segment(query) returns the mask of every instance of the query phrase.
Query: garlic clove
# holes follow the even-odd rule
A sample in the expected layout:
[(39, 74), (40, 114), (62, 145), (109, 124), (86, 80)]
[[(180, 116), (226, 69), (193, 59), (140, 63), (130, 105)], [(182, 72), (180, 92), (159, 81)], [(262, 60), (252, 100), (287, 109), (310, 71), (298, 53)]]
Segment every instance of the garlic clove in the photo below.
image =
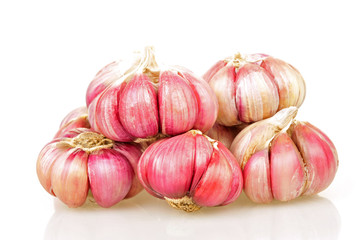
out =
[(239, 120), (243, 122), (253, 122), (268, 118), (274, 115), (277, 111), (279, 104), (279, 97), (277, 87), (272, 78), (264, 69), (259, 66), (255, 64), (244, 64), (238, 71), (236, 81), (236, 105), (238, 110), (239, 116)]
[(212, 79), (217, 72), (227, 65), (227, 62), (223, 60), (222, 60), (220, 61), (219, 61), (214, 65), (203, 75), (203, 79), (208, 82)]
[(235, 67), (231, 65), (228, 65), (221, 69), (213, 76), (209, 82), (209, 84), (213, 90), (217, 98), (220, 107), (218, 112), (217, 123), (223, 125), (230, 126), (240, 124), (238, 117), (238, 112), (236, 104), (236, 99), (235, 82), (236, 76), (235, 71)]
[(81, 117), (77, 119), (68, 123), (68, 124), (59, 129), (54, 138), (64, 137), (65, 134), (70, 130), (78, 128), (89, 128), (91, 127), (87, 118), (88, 117)]
[(183, 78), (177, 74), (171, 71), (165, 71), (160, 74), (159, 79), (159, 86), (158, 93), (159, 111), (161, 126), (162, 133), (168, 135), (174, 135), (182, 133), (187, 131), (191, 129), (194, 125), (196, 121), (198, 113), (198, 105), (197, 100), (195, 94), (191, 88)]
[(232, 170), (233, 174), (230, 193), (226, 199), (222, 204), (222, 205), (226, 205), (236, 200), (240, 194), (242, 190), (243, 186), (243, 179), (242, 172), (240, 168), (239, 164), (237, 164), (237, 161), (233, 155), (223, 144), (219, 143), (218, 142), (217, 147), (222, 155), (226, 157), (230, 166)]
[(113, 85), (100, 95), (90, 104), (89, 109), (89, 121), (91, 125), (94, 130), (100, 132), (107, 137), (113, 140), (125, 142), (132, 141), (133, 138), (126, 131), (119, 121), (118, 111), (119, 113), (118, 104), (119, 95), (125, 87), (125, 83), (118, 85)]
[(301, 195), (306, 182), (306, 175), (302, 158), (297, 148), (290, 137), (285, 133), (279, 133), (273, 140), (271, 144), (270, 153), (270, 166), (271, 182), (273, 197), (278, 200), (283, 201), (288, 201), (296, 198)]
[(79, 207), (85, 203), (89, 188), (88, 184), (87, 165), (88, 154), (79, 149), (73, 148), (72, 149), (68, 149), (66, 153), (60, 156), (56, 161), (53, 166), (51, 176), (51, 182), (53, 189), (54, 194), (63, 202), (70, 207)]
[(41, 151), (38, 158), (36, 169), (37, 167), (37, 172), (38, 178), (41, 184), (47, 192), (53, 195), (55, 195), (53, 192), (51, 182), (51, 174), (53, 166), (57, 159), (63, 154), (64, 154), (65, 150), (60, 148), (56, 148), (57, 142), (58, 141), (53, 141), (45, 146)]
[(154, 88), (148, 77), (144, 74), (136, 74), (131, 81), (129, 81), (126, 87), (122, 92), (119, 103), (119, 116), (121, 123), (125, 130), (133, 136), (140, 138), (145, 138), (149, 136), (153, 136), (157, 134), (159, 127), (158, 106), (156, 93)]
[(137, 145), (119, 143), (115, 143), (113, 147), (114, 150), (122, 154), (129, 162), (132, 167), (134, 176), (133, 179), (132, 185), (129, 191), (125, 197), (126, 198), (130, 198), (134, 196), (140, 192), (143, 188), (138, 178), (137, 171), (137, 166), (142, 153), (139, 146)]
[(261, 67), (262, 67), (269, 73), (273, 76), (273, 79), (276, 84), (278, 88), (279, 98), (279, 106), (278, 110), (292, 106), (300, 107), (305, 99), (306, 88), (304, 79), (298, 70), (291, 65), (281, 60), (272, 57), (268, 57), (262, 61)]
[(70, 130), (78, 128), (90, 128), (90, 125), (88, 119), (88, 112), (87, 108), (85, 106), (81, 107), (80, 107), (73, 110), (65, 116), (61, 123), (58, 131), (55, 135), (54, 138), (63, 137), (63, 135), (67, 133)]
[(273, 199), (271, 188), (270, 169), (269, 162), (268, 149), (264, 149), (253, 154), (251, 158), (250, 158), (245, 166), (243, 173), (244, 179), (244, 189), (246, 194), (253, 202), (260, 203), (270, 203)]
[(195, 149), (196, 147), (194, 162), (194, 172), (192, 182), (190, 189), (190, 192), (193, 193), (195, 188), (196, 187), (207, 168), (209, 164), (212, 155), (213, 149), (212, 145), (208, 140), (208, 139), (204, 137), (200, 134), (197, 134), (197, 132), (191, 132), (193, 131), (186, 133), (186, 135), (193, 134), (195, 137)]
[(77, 108), (68, 113), (63, 119), (61, 123), (59, 128), (61, 128), (73, 121), (78, 119), (79, 118), (84, 117), (85, 119), (88, 115), (87, 107), (83, 106), (78, 108)]
[(102, 68), (96, 75), (87, 88), (86, 101), (87, 106), (89, 106), (92, 101), (111, 84), (123, 75), (123, 74), (120, 67), (121, 66), (123, 62), (121, 61), (115, 61), (111, 63)]
[(254, 153), (263, 149), (268, 146), (268, 142), (272, 139), (277, 129), (272, 125), (259, 122), (259, 124), (255, 123), (251, 125), (239, 133), (234, 140), (231, 145), (230, 150), (233, 154), (239, 163), (242, 169), (244, 168), (246, 164), (249, 159)]
[(120, 79), (125, 75), (134, 70), (134, 68), (138, 66), (140, 61), (140, 53), (133, 53), (128, 59), (115, 61), (107, 65), (100, 70), (96, 75), (89, 85), (86, 94), (86, 103), (88, 107), (95, 98), (105, 90), (112, 84)]
[(130, 190), (132, 183), (134, 173), (132, 168), (125, 157), (119, 154), (115, 150), (109, 149), (104, 149), (91, 153), (88, 160), (88, 169), (90, 188), (95, 200), (100, 206), (105, 207), (110, 207), (114, 205), (124, 198)]
[(334, 178), (338, 167), (338, 158), (336, 150), (334, 146), (327, 136), (318, 129), (309, 123), (297, 121), (292, 127), (291, 131), (293, 140), (300, 151), (306, 165), (307, 173), (308, 176), (306, 188), (303, 194), (306, 195), (313, 195), (325, 189), (330, 185)]
[(169, 139), (165, 142), (160, 143), (148, 163), (148, 169), (166, 169), (169, 171), (148, 171), (147, 175), (147, 179), (153, 190), (162, 195), (168, 198), (174, 199), (181, 198), (186, 195), (191, 185), (194, 169), (195, 142), (194, 138), (190, 137), (184, 133), (183, 135), (179, 135)]
[(148, 170), (150, 162), (152, 162), (154, 158), (158, 153), (158, 149), (161, 144), (168, 139), (161, 139), (150, 145), (146, 150), (147, 154), (142, 154), (141, 158), (142, 160), (142, 164), (138, 164), (137, 170), (138, 174), (138, 177), (145, 190), (152, 195), (159, 198), (164, 198), (161, 194), (156, 192), (150, 185), (148, 178)]
[(216, 96), (213, 91), (210, 87), (203, 79), (199, 79), (194, 76), (190, 71), (185, 71), (180, 74), (188, 81), (190, 86), (193, 90), (196, 96), (197, 101), (198, 105), (198, 112), (197, 119), (192, 129), (197, 129), (201, 131), (201, 132), (205, 132), (212, 127), (215, 122), (217, 118), (217, 114), (219, 109), (218, 102)]
[(269, 145), (270, 142), (277, 133), (288, 126), (293, 120), (297, 114), (298, 110), (295, 106), (280, 110), (280, 111), (272, 117), (252, 124), (248, 126), (239, 133), (234, 140), (231, 145), (230, 150), (234, 155), (239, 163), (242, 169), (244, 168), (248, 160), (252, 154), (265, 148)]
[(201, 179), (195, 188), (193, 195), (193, 200), (197, 205), (202, 206), (208, 206), (208, 207), (220, 205), (226, 200), (230, 193), (233, 178), (232, 177), (233, 175), (231, 167), (224, 156), (219, 151), (217, 148), (214, 148), (208, 167)]

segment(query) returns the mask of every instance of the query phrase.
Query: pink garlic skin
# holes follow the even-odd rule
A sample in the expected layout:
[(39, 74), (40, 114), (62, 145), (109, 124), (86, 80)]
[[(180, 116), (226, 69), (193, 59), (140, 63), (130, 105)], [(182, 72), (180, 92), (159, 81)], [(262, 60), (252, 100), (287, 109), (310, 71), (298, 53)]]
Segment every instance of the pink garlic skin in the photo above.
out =
[(87, 108), (84, 106), (75, 109), (65, 116), (61, 123), (58, 131), (54, 137), (55, 138), (61, 137), (67, 132), (72, 129), (79, 128), (90, 128), (90, 125), (88, 119), (88, 113)]
[(245, 122), (253, 122), (273, 116), (277, 111), (279, 103), (279, 97), (277, 87), (272, 80), (268, 73), (256, 64), (246, 64), (238, 70), (236, 81), (236, 104), (238, 111), (240, 121)]
[(128, 61), (124, 61), (120, 60), (112, 62), (104, 67), (98, 72), (93, 80), (89, 85), (87, 90), (86, 101), (86, 105), (89, 106), (96, 96), (97, 96), (101, 93), (107, 88), (114, 82), (128, 73), (128, 71), (132, 69), (132, 66), (140, 61), (139, 55), (136, 55), (132, 58), (128, 59)]
[(181, 74), (183, 78), (187, 80), (195, 95), (197, 100), (198, 106), (198, 115), (194, 124), (193, 129), (197, 129), (201, 131), (201, 132), (205, 132), (212, 127), (215, 122), (219, 108), (217, 99), (213, 91), (210, 87), (202, 78), (198, 78), (194, 76), (192, 72), (184, 68)]
[(159, 81), (159, 112), (161, 123), (161, 127), (162, 133), (171, 135), (175, 135), (186, 131), (191, 129), (195, 123), (198, 113), (198, 105), (195, 93), (184, 79), (176, 73), (169, 71), (167, 71), (160, 74)]
[[(158, 104), (156, 92), (149, 79), (146, 75), (142, 74), (138, 75), (135, 75), (132, 80), (128, 83), (123, 92), (120, 98), (119, 109), (119, 115), (121, 123), (124, 126), (125, 130), (133, 136), (141, 138), (145, 138), (148, 136), (153, 136), (157, 134), (159, 127)], [(137, 125), (132, 123), (139, 121)]]
[(227, 65), (228, 62), (224, 60), (221, 60), (219, 61), (214, 65), (203, 75), (203, 80), (204, 78), (207, 82), (214, 77), (215, 74), (220, 70)]
[(272, 76), (275, 83), (277, 85), (279, 97), (279, 105), (278, 110), (292, 106), (300, 107), (305, 99), (306, 89), (305, 83), (299, 71), (291, 65), (281, 60), (272, 57), (268, 57), (262, 61), (261, 66), (263, 68)]
[(302, 157), (297, 148), (290, 137), (285, 133), (279, 133), (273, 140), (271, 145), (270, 154), (270, 171), (272, 187), (272, 192), (275, 199), (282, 201), (288, 201), (298, 197), (302, 194), (303, 190), (306, 180), (306, 173), (303, 168), (304, 168)]
[(132, 168), (134, 174), (131, 175), (133, 175), (133, 179), (132, 184), (130, 189), (125, 197), (126, 198), (130, 198), (136, 195), (141, 191), (143, 190), (143, 188), (139, 180), (137, 175), (137, 171), (138, 163), (143, 151), (143, 148), (139, 145), (133, 144), (115, 143), (113, 147), (113, 150), (117, 151), (119, 153), (128, 160), (129, 163)]
[(142, 153), (140, 146), (136, 144), (124, 143), (114, 143), (111, 148), (105, 148), (97, 150), (86, 150), (79, 146), (70, 146), (67, 142), (86, 133), (93, 133), (90, 129), (78, 128), (70, 131), (60, 138), (55, 139), (44, 147), (39, 155), (37, 163), (37, 172), (39, 180), (44, 189), (61, 200), (70, 207), (79, 207), (84, 204), (88, 194), (89, 188), (92, 192), (95, 200), (101, 207), (110, 207), (117, 203), (124, 198), (129, 198), (134, 196), (142, 190), (142, 186), (139, 182), (136, 172), (137, 164)]
[(298, 70), (289, 64), (283, 61), (264, 54), (254, 54), (241, 56), (239, 54), (232, 58), (227, 58), (223, 61), (219, 61), (206, 72), (203, 77), (210, 85), (215, 92), (220, 106), (217, 123), (227, 126), (231, 126), (239, 124), (242, 122), (250, 123), (271, 117), (279, 110), (292, 106), (300, 107), (304, 101), (306, 89), (305, 83), (301, 75)]
[(161, 140), (154, 143), (145, 150), (139, 162), (138, 169), (138, 174), (140, 181), (146, 190), (154, 196), (161, 198), (181, 199), (185, 196), (191, 197), (194, 203), (200, 206), (212, 206), (225, 205), (234, 201), (240, 195), (243, 185), (242, 174), (238, 165), (234, 157), (222, 143), (215, 141), (212, 143), (198, 131), (193, 130), (186, 133), (170, 138)]
[(304, 159), (305, 159), (308, 177), (307, 182), (306, 189), (304, 193), (306, 195), (312, 195), (324, 190), (330, 185), (334, 178), (338, 167), (338, 156), (334, 145), (328, 137), (316, 127), (307, 122), (296, 122), (293, 128), (292, 135), (292, 139), (295, 143)]
[(270, 167), (269, 163), (268, 150), (262, 150), (252, 155), (252, 157), (248, 161), (243, 170), (244, 180), (245, 185), (244, 188), (246, 195), (253, 201), (259, 203), (267, 203), (272, 201), (273, 199), (271, 188)]
[(209, 82), (210, 87), (212, 88), (216, 95), (218, 100), (219, 106), (220, 106), (217, 119), (217, 123), (227, 126), (231, 126), (240, 124), (242, 122), (238, 118), (238, 111), (236, 103), (236, 86), (235, 81), (236, 75), (234, 66), (230, 65), (229, 67), (228, 65), (223, 68), (219, 70)]
[(235, 137), (240, 131), (238, 128), (232, 127), (228, 127), (215, 123), (212, 128), (205, 132), (205, 135), (209, 136), (211, 138), (219, 141), (222, 142), (225, 147), (230, 148), (231, 145)]
[(338, 157), (335, 147), (329, 138), (317, 128), (306, 122), (294, 121), (297, 112), (297, 108), (291, 107), (282, 110), (271, 118), (252, 124), (244, 129), (235, 139), (231, 146), (231, 151), (236, 157), (243, 170), (245, 193), (252, 201), (262, 203), (267, 203), (275, 199), (282, 201), (288, 201), (296, 198), (302, 195), (311, 195), (316, 194), (327, 188), (334, 179), (338, 165)]
[(106, 92), (104, 92), (97, 96), (92, 103), (88, 106), (89, 116), (89, 121), (92, 128), (96, 131), (101, 133), (105, 136), (113, 140), (117, 141), (128, 142), (133, 140), (133, 138), (124, 128), (119, 120), (119, 96), (118, 98), (119, 92), (123, 91), (125, 84), (116, 84), (109, 87)]
[(89, 106), (96, 96), (97, 96), (107, 88), (116, 78), (117, 77), (124, 75), (118, 71), (117, 71), (120, 61), (116, 61), (107, 65), (100, 70), (96, 75), (94, 79), (89, 85), (87, 90), (86, 101), (86, 105)]
[(59, 148), (56, 147), (58, 141), (53, 141), (45, 145), (45, 146), (41, 151), (38, 158), (37, 165), (36, 167), (37, 171), (38, 178), (41, 184), (48, 193), (55, 196), (55, 195), (52, 188), (51, 182), (51, 178), (52, 168), (54, 163), (61, 155), (65, 154), (66, 150)]
[(183, 133), (191, 129), (197, 129), (204, 132), (212, 127), (217, 117), (218, 109), (218, 102), (212, 90), (204, 80), (195, 76), (192, 72), (182, 67), (167, 67), (159, 69), (155, 62), (152, 49), (147, 48), (143, 58), (129, 68), (118, 68), (115, 64), (108, 66), (98, 74), (90, 84), (87, 93), (87, 103), (89, 110), (89, 121), (92, 128), (109, 138), (116, 141), (129, 142), (139, 138), (148, 138), (155, 137), (159, 134), (170, 135), (175, 135)]
[(76, 207), (80, 206), (84, 204), (87, 196), (89, 187), (87, 171), (87, 164), (88, 154), (85, 152), (78, 149), (72, 148), (74, 149), (69, 149), (55, 161), (51, 171), (51, 175), (50, 179), (54, 195), (70, 207)]
[(103, 149), (105, 150), (100, 150), (89, 156), (88, 163), (88, 167), (89, 179), (91, 190), (95, 200), (100, 206), (105, 207), (110, 207), (125, 198), (131, 187), (134, 173), (132, 168), (126, 158), (112, 149)]

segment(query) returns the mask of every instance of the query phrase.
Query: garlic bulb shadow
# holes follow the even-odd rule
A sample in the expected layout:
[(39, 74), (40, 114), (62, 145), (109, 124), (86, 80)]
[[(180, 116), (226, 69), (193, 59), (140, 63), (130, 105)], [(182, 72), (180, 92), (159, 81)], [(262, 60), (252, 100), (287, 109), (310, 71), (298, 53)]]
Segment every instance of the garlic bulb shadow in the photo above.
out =
[(336, 208), (330, 200), (319, 196), (305, 197), (284, 203), (275, 201), (269, 204), (256, 204), (247, 199), (244, 194), (234, 203), (224, 207), (204, 208), (197, 212), (189, 213), (172, 209), (162, 200), (149, 196), (145, 191), (137, 196), (128, 200), (122, 201), (110, 209), (104, 209), (88, 201), (82, 208), (70, 209), (58, 200), (54, 200), (55, 212), (48, 223), (44, 236), (44, 240), (57, 239), (78, 240), (85, 239), (89, 240), (96, 239), (181, 239), (185, 238), (190, 239), (238, 239), (325, 239), (330, 240), (338, 238), (341, 222), (340, 216)]

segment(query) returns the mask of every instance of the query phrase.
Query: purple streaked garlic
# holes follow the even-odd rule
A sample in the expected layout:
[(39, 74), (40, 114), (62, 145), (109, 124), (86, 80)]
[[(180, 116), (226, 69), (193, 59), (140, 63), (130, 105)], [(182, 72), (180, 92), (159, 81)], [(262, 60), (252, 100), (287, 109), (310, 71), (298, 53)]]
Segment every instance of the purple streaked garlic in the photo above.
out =
[(230, 152), (222, 143), (212, 139), (197, 130), (192, 130), (183, 134), (173, 137), (160, 140), (149, 146), (142, 155), (138, 165), (138, 174), (140, 181), (145, 189), (153, 196), (164, 199), (173, 207), (179, 209), (189, 212), (195, 211), (204, 206), (208, 207), (226, 205), (232, 202), (238, 197), (242, 190), (243, 183), (241, 170), (235, 158)]
[(90, 125), (88, 119), (88, 113), (87, 108), (84, 106), (75, 109), (70, 112), (65, 116), (60, 125), (59, 129), (54, 138), (62, 137), (64, 134), (70, 130), (77, 128), (90, 128)]
[(89, 110), (89, 122), (94, 130), (113, 140), (126, 142), (140, 139), (155, 138), (159, 135), (175, 135), (183, 133), (191, 129), (197, 129), (204, 132), (212, 127), (217, 117), (218, 105), (216, 97), (209, 85), (201, 78), (196, 77), (192, 72), (182, 67), (168, 66), (162, 66), (157, 64), (152, 48), (148, 47), (143, 55), (137, 54), (131, 62), (119, 61), (109, 64), (98, 73), (88, 87), (86, 99)]
[(232, 144), (230, 149), (238, 161), (243, 171), (244, 183), (244, 190), (246, 194), (253, 202), (266, 203), (276, 199), (282, 201), (288, 201), (303, 195), (311, 195), (319, 193), (328, 187), (334, 179), (338, 166), (338, 156), (335, 147), (331, 141), (324, 133), (314, 126), (307, 122), (298, 121), (294, 119), (297, 113), (297, 107), (289, 107), (280, 111), (272, 117), (252, 124), (239, 133)]
[(237, 125), (241, 122), (254, 122), (271, 117), (279, 110), (292, 106), (300, 107), (304, 101), (306, 89), (304, 80), (298, 70), (291, 65), (283, 61), (264, 54), (240, 55), (238, 52), (234, 57), (230, 57), (218, 62), (205, 73), (203, 77), (210, 85), (217, 97), (219, 104), (219, 111), (217, 121), (220, 124), (227, 126)]
[(48, 193), (55, 196), (70, 207), (78, 207), (84, 204), (90, 189), (96, 203), (103, 207), (110, 207), (125, 198), (129, 198), (137, 194), (143, 189), (138, 179), (136, 172), (137, 165), (142, 152), (140, 146), (136, 144), (115, 142), (89, 129), (83, 128), (77, 128), (66, 133), (66, 137), (56, 138), (45, 146), (40, 153), (37, 162), (37, 173), (40, 183)]

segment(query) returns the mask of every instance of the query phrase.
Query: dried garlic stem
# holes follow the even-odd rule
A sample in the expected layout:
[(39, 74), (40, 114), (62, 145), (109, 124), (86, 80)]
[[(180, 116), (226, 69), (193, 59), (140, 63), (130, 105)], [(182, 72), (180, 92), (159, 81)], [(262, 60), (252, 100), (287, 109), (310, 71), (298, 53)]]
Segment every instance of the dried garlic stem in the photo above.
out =
[(193, 212), (198, 210), (202, 207), (200, 206), (199, 206), (193, 202), (192, 198), (191, 198), (187, 196), (182, 197), (184, 198), (174, 199), (173, 199), (165, 197), (164, 198), (170, 206), (171, 206), (179, 210), (182, 210), (188, 212)]
[(67, 146), (74, 148), (79, 148), (88, 153), (103, 149), (108, 149), (113, 147), (114, 143), (113, 141), (100, 134), (99, 134), (92, 132), (85, 132), (80, 134), (76, 137), (71, 139), (66, 139), (60, 142), (59, 143), (59, 144)]

